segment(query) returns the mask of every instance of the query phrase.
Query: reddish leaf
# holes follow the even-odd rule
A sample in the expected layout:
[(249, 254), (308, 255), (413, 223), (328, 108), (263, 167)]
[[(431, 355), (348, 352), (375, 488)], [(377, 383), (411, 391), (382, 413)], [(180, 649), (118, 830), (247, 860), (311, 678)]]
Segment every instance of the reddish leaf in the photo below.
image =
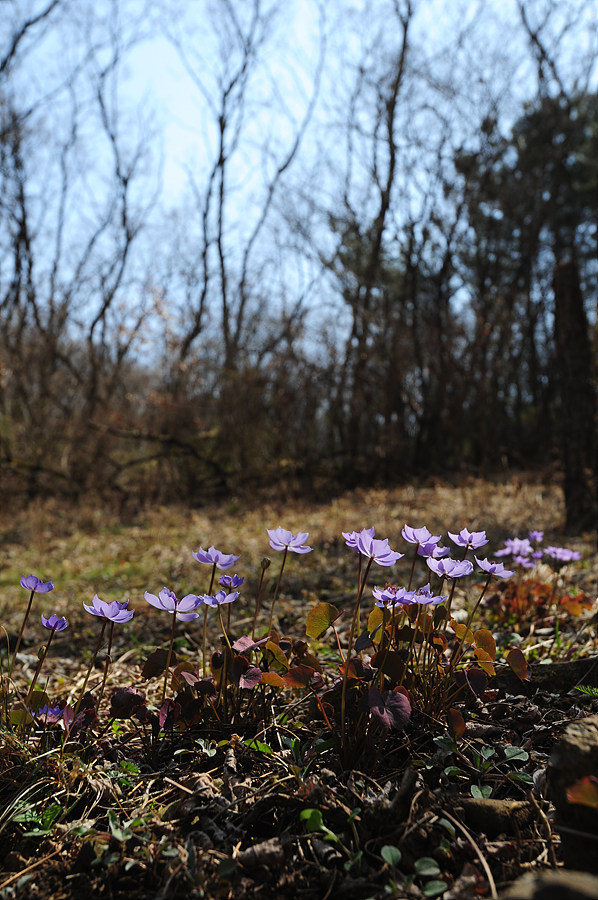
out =
[(263, 638), (257, 641), (248, 635), (244, 635), (236, 640), (232, 645), (233, 650), (239, 653), (244, 653), (258, 648), (266, 642), (267, 638)]
[(120, 719), (128, 719), (142, 707), (145, 703), (145, 693), (130, 687), (126, 687), (118, 690), (114, 692), (111, 698), (110, 715), (115, 718)]
[(169, 698), (163, 703), (159, 711), (159, 724), (161, 728), (172, 728), (181, 715), (181, 705), (177, 702)]
[(566, 796), (569, 803), (582, 805), (598, 809), (598, 779), (594, 776), (585, 776), (578, 781), (571, 785), (566, 790)]
[(315, 687), (319, 686), (323, 680), (320, 674), (310, 667), (302, 664), (291, 667), (283, 677), (284, 684), (289, 687), (296, 687), (300, 688)]
[(239, 687), (251, 690), (258, 684), (261, 682), (263, 672), (256, 666), (250, 666), (239, 678)]
[(493, 657), (482, 648), (477, 646), (474, 650), (474, 654), (480, 666), (488, 676), (492, 677), (496, 674), (492, 661)]
[(484, 671), (474, 667), (465, 671), (465, 676), (471, 690), (475, 696), (482, 697), (486, 690), (488, 682), (488, 678)]
[(274, 687), (284, 687), (285, 682), (281, 676), (276, 673), (272, 672), (262, 672), (261, 679), (260, 683), (268, 685)]
[(435, 632), (432, 634), (431, 639), (432, 644), (439, 649), (441, 653), (444, 653), (448, 646), (448, 641), (445, 635), (441, 632)]
[(367, 649), (373, 645), (370, 635), (369, 631), (365, 630), (356, 640), (354, 646), (355, 652), (359, 653)]
[(459, 738), (463, 736), (466, 730), (466, 726), (464, 718), (458, 710), (454, 708), (450, 708), (447, 712), (447, 722), (450, 729), (456, 738)]
[[(158, 648), (152, 652), (142, 667), (142, 678), (147, 679), (158, 677), (164, 673), (168, 660), (168, 650), (163, 648)], [(173, 651), (170, 661), (170, 666), (177, 666), (177, 661), (176, 655)]]
[(192, 685), (199, 680), (198, 670), (189, 661), (184, 661), (176, 665), (172, 674), (171, 685), (172, 689), (176, 691), (183, 689), (188, 685)]
[(388, 729), (403, 729), (409, 721), (411, 710), (411, 705), (406, 695), (401, 691), (386, 691), (381, 694), (376, 685), (371, 685), (368, 692), (368, 705), (372, 714)]
[(475, 645), (478, 648), (483, 650), (489, 655), (486, 657), (492, 661), (496, 660), (496, 642), (490, 630), (483, 628), (481, 628), (474, 633)]
[[(366, 678), (366, 676), (371, 676), (372, 672), (371, 666), (367, 665), (358, 657), (353, 657), (348, 664), (348, 679), (356, 679), (360, 680)], [(339, 665), (339, 670), (342, 675), (344, 675), (346, 664), (346, 662)]]
[(488, 682), (488, 676), (479, 668), (473, 667), (467, 670), (460, 670), (455, 673), (455, 682), (460, 686), (467, 685), (475, 696), (482, 697), (486, 690)]
[(520, 680), (525, 681), (529, 681), (531, 676), (526, 658), (520, 649), (515, 648), (510, 650), (506, 658), (508, 664)]
[(371, 664), (375, 668), (381, 669), (383, 673), (389, 676), (393, 681), (398, 682), (402, 679), (405, 669), (405, 662), (403, 657), (400, 652), (381, 650), (374, 654), (371, 660)]

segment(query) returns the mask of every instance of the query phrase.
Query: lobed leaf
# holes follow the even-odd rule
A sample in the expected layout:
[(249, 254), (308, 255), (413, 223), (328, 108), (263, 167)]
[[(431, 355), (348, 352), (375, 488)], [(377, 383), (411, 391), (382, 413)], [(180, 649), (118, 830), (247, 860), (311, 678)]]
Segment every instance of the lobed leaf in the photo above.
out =
[(522, 651), (517, 648), (512, 648), (509, 652), (506, 658), (506, 661), (517, 677), (523, 681), (530, 681), (531, 675), (527, 661)]
[(338, 609), (334, 605), (324, 602), (320, 602), (308, 612), (306, 620), (306, 633), (310, 638), (318, 639), (323, 636), (332, 623), (338, 618), (340, 614)]
[(473, 634), (476, 648), (483, 649), (488, 654), (488, 658), (493, 661), (496, 659), (496, 642), (490, 630), (484, 628), (480, 628)]

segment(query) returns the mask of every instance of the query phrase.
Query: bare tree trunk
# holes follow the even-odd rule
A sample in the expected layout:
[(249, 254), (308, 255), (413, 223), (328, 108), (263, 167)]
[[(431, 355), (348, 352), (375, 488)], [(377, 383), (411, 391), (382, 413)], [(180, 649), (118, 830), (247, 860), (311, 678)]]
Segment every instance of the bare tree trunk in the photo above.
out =
[(568, 531), (575, 532), (596, 527), (596, 497), (591, 484), (596, 475), (596, 448), (595, 431), (596, 397), (592, 369), (592, 357), (587, 319), (584, 308), (577, 263), (573, 261), (557, 263), (554, 273), (555, 319), (554, 324), (561, 406), (560, 410), (564, 472), (564, 488)]

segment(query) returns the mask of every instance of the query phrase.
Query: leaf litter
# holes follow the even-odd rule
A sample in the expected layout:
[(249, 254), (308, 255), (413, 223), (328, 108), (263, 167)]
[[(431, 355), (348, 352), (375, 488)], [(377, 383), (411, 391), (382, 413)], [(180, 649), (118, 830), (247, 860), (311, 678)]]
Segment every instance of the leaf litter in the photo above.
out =
[[(160, 690), (142, 677), (115, 700), (113, 725), (77, 754), (61, 755), (59, 746), (46, 753), (26, 754), (18, 735), (4, 734), (0, 762), (0, 842), (5, 850), (0, 871), (0, 897), (61, 898), (92, 892), (100, 896), (352, 898), (493, 896), (523, 871), (557, 865), (560, 846), (546, 789), (546, 772), (552, 748), (569, 723), (598, 710), (596, 668), (588, 661), (596, 652), (596, 629), (588, 615), (580, 626), (575, 596), (596, 599), (597, 571), (589, 537), (569, 543), (590, 559), (574, 577), (576, 591), (570, 610), (565, 602), (560, 629), (542, 605), (541, 589), (532, 599), (535, 613), (492, 623), (494, 634), (536, 641), (530, 681), (513, 646), (515, 665), (501, 670), (479, 697), (471, 693), (445, 721), (414, 711), (408, 728), (394, 730), (378, 750), (345, 769), (333, 751), (318, 706), (297, 680), (287, 687), (287, 702), (262, 724), (254, 722), (246, 732), (220, 722), (166, 730), (148, 755), (142, 720), (124, 739), (119, 722), (127, 720)], [(137, 606), (148, 584), (176, 584), (177, 593), (204, 590), (187, 551), (211, 543), (244, 552), (245, 571), (259, 568), (265, 524), (282, 520), (293, 530), (310, 527), (310, 543), (320, 548), (311, 569), (290, 567), (279, 600), (279, 619), (291, 633), (313, 607), (307, 634), (316, 640), (331, 625), (348, 631), (347, 614), (335, 619), (354, 596), (346, 590), (354, 575), (339, 532), (375, 523), (379, 532), (396, 536), (404, 523), (427, 524), (434, 530), (486, 527), (495, 545), (511, 534), (538, 527), (557, 539), (564, 509), (557, 486), (514, 480), (499, 485), (473, 479), (460, 487), (443, 485), (355, 492), (315, 506), (294, 502), (236, 503), (233, 514), (218, 508), (153, 510), (126, 525), (94, 510), (72, 512), (48, 503), (31, 516), (22, 511), (0, 527), (11, 536), (2, 569), (2, 620), (15, 630), (23, 594), (13, 587), (24, 569), (36, 568), (63, 588), (54, 612), (70, 617), (72, 632), (54, 638), (51, 679), (61, 685), (80, 685), (85, 677), (79, 647), (93, 649), (92, 629), (79, 607), (96, 593)], [(130, 679), (131, 670), (149, 658), (145, 648), (167, 639), (168, 625), (151, 609), (135, 622), (135, 641), (116, 635), (109, 676), (112, 691)], [(374, 687), (372, 702), (382, 720), (402, 719), (403, 695), (388, 698)], [(31, 677), (36, 663), (32, 641), (24, 641), (25, 676)], [(183, 635), (199, 653), (199, 633), (190, 626)], [(594, 783), (577, 790), (592, 799)], [(588, 692), (574, 690), (580, 680)]]

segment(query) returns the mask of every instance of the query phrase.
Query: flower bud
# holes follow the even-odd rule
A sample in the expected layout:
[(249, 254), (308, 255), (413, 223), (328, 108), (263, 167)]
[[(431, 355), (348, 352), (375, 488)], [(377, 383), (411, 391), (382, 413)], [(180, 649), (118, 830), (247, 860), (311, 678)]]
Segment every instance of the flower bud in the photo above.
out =
[(264, 557), (261, 561), (261, 566), (262, 570), (266, 570), (270, 565), (271, 563), (271, 559), (267, 557)]

